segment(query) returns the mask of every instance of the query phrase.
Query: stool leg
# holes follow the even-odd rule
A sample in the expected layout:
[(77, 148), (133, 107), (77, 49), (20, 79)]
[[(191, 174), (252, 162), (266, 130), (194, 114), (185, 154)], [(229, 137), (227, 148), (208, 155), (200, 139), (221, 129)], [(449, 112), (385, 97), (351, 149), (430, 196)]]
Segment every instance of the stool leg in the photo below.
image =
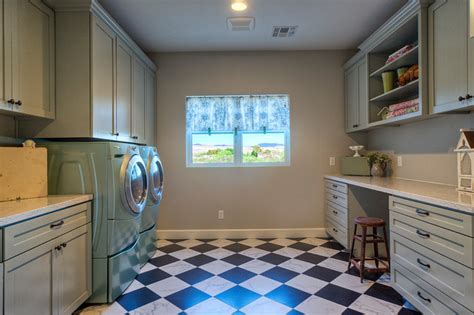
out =
[[(377, 258), (379, 257), (378, 250), (378, 243), (376, 242), (373, 243), (374, 247), (374, 257), (376, 258), (375, 261), (376, 268), (379, 268), (379, 262)], [(372, 229), (372, 233), (374, 236), (374, 240), (376, 237), (377, 231), (377, 227), (373, 227)]]
[(387, 255), (388, 265), (390, 268), (390, 253), (388, 243), (387, 233), (386, 231), (386, 227), (384, 224), (383, 229), (384, 239), (385, 247)]
[(366, 226), (362, 226), (362, 236), (361, 249), (360, 266), (360, 273), (361, 283), (363, 283), (364, 272), (365, 268), (365, 258), (366, 240), (366, 236), (367, 228)]
[(351, 265), (351, 260), (353, 256), (354, 249), (355, 243), (355, 239), (354, 235), (355, 237), (357, 230), (357, 224), (355, 224), (353, 236), (352, 241), (350, 252), (348, 264), (348, 270), (350, 269)]

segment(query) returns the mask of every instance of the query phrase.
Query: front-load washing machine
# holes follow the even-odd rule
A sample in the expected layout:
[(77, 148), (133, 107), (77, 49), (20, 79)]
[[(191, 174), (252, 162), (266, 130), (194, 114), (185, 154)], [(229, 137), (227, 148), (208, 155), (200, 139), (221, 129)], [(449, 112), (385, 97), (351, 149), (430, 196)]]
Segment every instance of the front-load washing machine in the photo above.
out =
[(44, 144), (48, 149), (48, 161), (49, 193), (54, 194), (82, 194), (86, 193), (94, 195), (92, 217), (92, 255), (93, 293), (88, 302), (93, 303), (105, 303), (114, 301), (131, 283), (139, 272), (139, 237), (141, 214), (147, 202), (148, 184), (146, 165), (141, 157), (137, 146), (128, 144), (112, 142), (53, 142)]
[(154, 254), (156, 250), (155, 242), (156, 240), (156, 225), (160, 201), (161, 201), (163, 193), (164, 175), (163, 166), (156, 147), (146, 146), (141, 146), (139, 149), (142, 157), (147, 167), (149, 186), (148, 200), (142, 214), (140, 228), (139, 255), (140, 265), (143, 266)]

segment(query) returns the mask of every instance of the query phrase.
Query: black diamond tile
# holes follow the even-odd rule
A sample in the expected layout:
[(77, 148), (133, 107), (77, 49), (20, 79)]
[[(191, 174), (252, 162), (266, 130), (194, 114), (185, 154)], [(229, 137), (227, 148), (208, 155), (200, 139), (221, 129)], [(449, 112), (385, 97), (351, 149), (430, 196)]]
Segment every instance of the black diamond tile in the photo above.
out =
[(403, 307), (398, 313), (398, 315), (422, 315), (422, 313), (415, 310), (410, 309)]
[[(366, 272), (364, 275), (364, 279), (370, 280), (375, 282), (376, 281), (382, 276), (382, 273), (370, 273)], [(353, 265), (349, 270), (344, 273), (359, 277), (360, 275), (359, 270), (357, 270)]]
[(221, 277), (225, 279), (234, 283), (239, 284), (255, 276), (256, 276), (256, 274), (247, 270), (238, 267), (231, 269), (218, 275)]
[(343, 315), (364, 315), (364, 313), (359, 312), (349, 308), (348, 308), (342, 313), (340, 314)]
[(297, 276), (299, 274), (295, 272), (281, 267), (277, 266), (261, 274), (261, 275), (279, 282), (284, 283)]
[(152, 302), (161, 298), (159, 296), (148, 288), (144, 287), (133, 291), (129, 293), (121, 295), (116, 301), (127, 311), (131, 311), (144, 305)]
[(269, 243), (265, 243), (257, 246), (255, 247), (266, 251), (272, 252), (282, 248), (284, 247), (276, 244)]
[(205, 280), (213, 276), (213, 274), (199, 268), (195, 268), (180, 274), (176, 276), (178, 278), (182, 280), (191, 285), (193, 285)]
[(206, 243), (207, 243), (217, 240), (215, 239), (196, 239), (199, 241)]
[(235, 254), (230, 256), (229, 256), (222, 259), (221, 260), (232, 264), (237, 266), (245, 263), (251, 260), (252, 260), (252, 258), (239, 254)]
[(148, 285), (167, 278), (171, 277), (171, 275), (161, 270), (161, 269), (157, 268), (140, 274), (136, 277), (136, 280), (145, 285)]
[(224, 247), (224, 249), (226, 249), (237, 253), (250, 248), (250, 247), (239, 243), (235, 243)]
[(286, 314), (288, 315), (303, 315), (305, 314), (294, 309), (292, 310), (291, 311)]
[(186, 309), (191, 307), (201, 302), (210, 298), (211, 296), (193, 287), (189, 287), (185, 289), (177, 292), (166, 297), (165, 299), (169, 301), (181, 309)]
[(341, 275), (341, 273), (334, 270), (319, 266), (315, 266), (310, 269), (304, 272), (305, 275), (313, 277), (327, 282), (331, 282), (332, 281), (340, 275)]
[(282, 285), (264, 296), (268, 298), (285, 305), (293, 308), (300, 304), (310, 296), (310, 294), (286, 285)]
[(185, 247), (180, 246), (176, 244), (171, 244), (163, 247), (157, 248), (161, 251), (166, 253), (170, 253), (178, 251), (184, 249)]
[(306, 238), (288, 238), (291, 240), (297, 241), (298, 242)]
[[(239, 286), (236, 286), (232, 288), (217, 295), (216, 298), (225, 303), (237, 309), (240, 309), (251, 303), (257, 299), (261, 297), (261, 295), (247, 289)], [(242, 313), (233, 313), (236, 314), (244, 314)]]
[(297, 249), (305, 251), (307, 251), (316, 247), (316, 246), (310, 244), (299, 242), (298, 242), (288, 246), (291, 248)]
[(319, 246), (329, 248), (337, 250), (343, 250), (344, 248), (343, 246), (338, 243), (334, 241), (330, 241), (326, 243), (325, 243)]
[(289, 257), (288, 257), (273, 253), (269, 253), (271, 254), (268, 254), (257, 259), (276, 265), (278, 265), (290, 259)]
[(349, 258), (349, 254), (348, 252), (344, 252), (342, 251), (330, 257), (332, 258), (340, 260), (347, 262), (348, 262)]
[(167, 239), (167, 241), (174, 243), (176, 243), (181, 242), (187, 240), (185, 239)]
[(304, 253), (294, 258), (296, 259), (311, 263), (316, 265), (323, 261), (327, 259), (327, 257), (322, 256), (310, 253)]
[(265, 242), (269, 242), (275, 240), (275, 238), (259, 238), (257, 239)]
[(200, 266), (216, 260), (215, 258), (210, 257), (203, 254), (202, 254), (195, 256), (185, 259), (185, 261), (196, 266)]
[(154, 265), (158, 267), (160, 267), (180, 260), (170, 255), (164, 255), (162, 256), (156, 257), (150, 260), (149, 262)]
[(240, 242), (245, 240), (246, 239), (239, 238), (236, 238), (232, 239), (228, 239), (229, 241), (236, 242)]
[(399, 305), (403, 305), (403, 299), (401, 295), (392, 288), (388, 286), (379, 283), (375, 283), (363, 294), (368, 295), (386, 301)]
[(206, 243), (204, 243), (191, 248), (191, 249), (201, 253), (204, 253), (215, 249), (219, 247), (217, 247)]
[(328, 284), (316, 293), (315, 295), (347, 307), (353, 303), (361, 294), (332, 284)]

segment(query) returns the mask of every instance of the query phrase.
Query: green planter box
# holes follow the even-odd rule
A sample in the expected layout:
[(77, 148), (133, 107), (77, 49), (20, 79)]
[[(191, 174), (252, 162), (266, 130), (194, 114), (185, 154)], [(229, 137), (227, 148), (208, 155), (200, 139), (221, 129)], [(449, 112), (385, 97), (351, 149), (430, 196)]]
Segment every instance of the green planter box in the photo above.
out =
[(341, 161), (341, 173), (342, 175), (365, 176), (370, 176), (370, 166), (366, 157), (343, 157)]

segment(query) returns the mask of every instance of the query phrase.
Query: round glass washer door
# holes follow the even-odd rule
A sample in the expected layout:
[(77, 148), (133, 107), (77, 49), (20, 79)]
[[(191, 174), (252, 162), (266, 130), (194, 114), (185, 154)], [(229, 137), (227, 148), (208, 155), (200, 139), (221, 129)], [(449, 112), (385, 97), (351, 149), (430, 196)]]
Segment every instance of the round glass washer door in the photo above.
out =
[(129, 208), (133, 214), (140, 214), (143, 210), (146, 204), (148, 189), (148, 182), (146, 168), (142, 158), (137, 153), (132, 155), (126, 155), (126, 156), (122, 164), (120, 175), (120, 184), (122, 201), (125, 207)]
[(163, 166), (161, 161), (156, 153), (149, 159), (148, 172), (150, 183), (150, 198), (156, 205), (161, 201), (163, 192), (164, 178)]

